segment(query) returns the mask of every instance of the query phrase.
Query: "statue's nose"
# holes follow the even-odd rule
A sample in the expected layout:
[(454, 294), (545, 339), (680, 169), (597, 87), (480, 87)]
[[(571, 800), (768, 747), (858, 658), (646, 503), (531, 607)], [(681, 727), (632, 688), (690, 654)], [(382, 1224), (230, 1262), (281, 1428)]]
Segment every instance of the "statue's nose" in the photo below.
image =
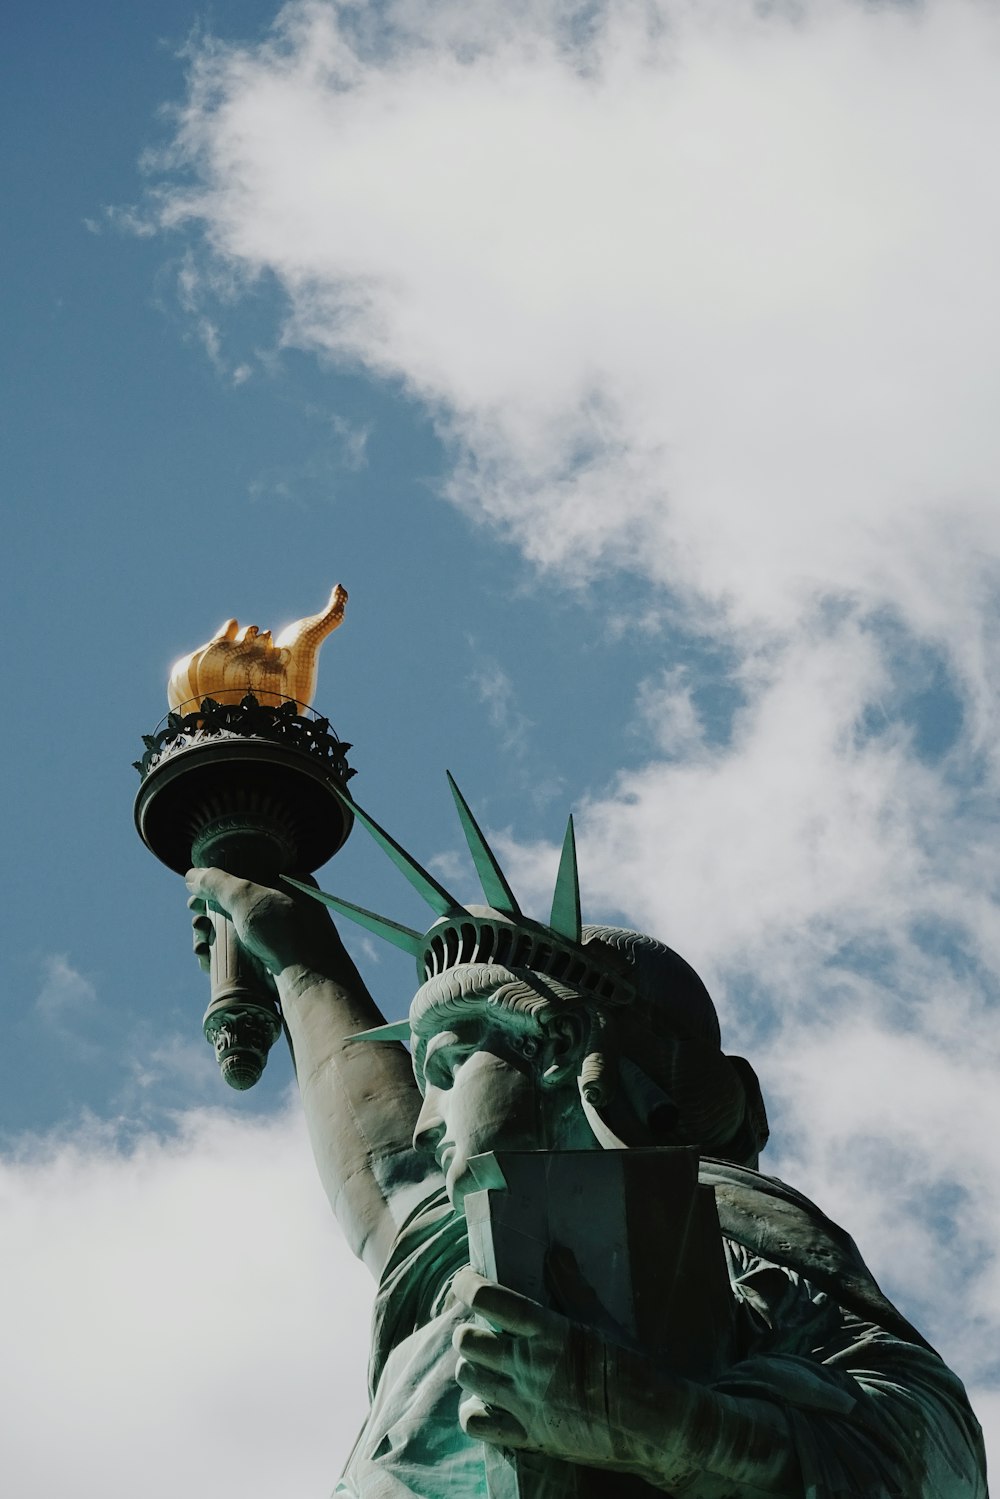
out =
[(446, 1123), (436, 1097), (437, 1090), (429, 1088), (417, 1119), (413, 1134), (413, 1146), (416, 1151), (433, 1154), (445, 1135)]

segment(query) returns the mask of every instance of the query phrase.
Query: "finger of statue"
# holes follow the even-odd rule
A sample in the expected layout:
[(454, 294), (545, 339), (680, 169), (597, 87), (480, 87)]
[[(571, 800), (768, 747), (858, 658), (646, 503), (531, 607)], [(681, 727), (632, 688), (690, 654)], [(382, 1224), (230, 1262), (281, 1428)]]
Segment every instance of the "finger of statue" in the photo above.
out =
[(500, 1372), (509, 1370), (511, 1361), (511, 1349), (509, 1339), (492, 1331), (470, 1324), (462, 1324), (453, 1335), (453, 1347), (461, 1356), (478, 1366)]
[(516, 1417), (506, 1410), (493, 1408), (477, 1396), (473, 1395), (460, 1403), (459, 1410), (460, 1424), (467, 1435), (478, 1440), (501, 1446), (520, 1447), (526, 1444), (527, 1438), (525, 1430)]
[(511, 1381), (495, 1371), (477, 1367), (464, 1358), (460, 1358), (456, 1363), (455, 1378), (460, 1387), (469, 1394), (477, 1395), (490, 1405), (508, 1408), (516, 1401), (516, 1390)]
[(547, 1329), (553, 1319), (539, 1304), (524, 1296), (483, 1277), (469, 1267), (464, 1267), (453, 1280), (452, 1289), (460, 1301), (498, 1330), (532, 1337)]
[(193, 950), (202, 969), (207, 972), (210, 968), (210, 950), (215, 934), (215, 928), (210, 916), (206, 914), (198, 914), (192, 922), (193, 934)]

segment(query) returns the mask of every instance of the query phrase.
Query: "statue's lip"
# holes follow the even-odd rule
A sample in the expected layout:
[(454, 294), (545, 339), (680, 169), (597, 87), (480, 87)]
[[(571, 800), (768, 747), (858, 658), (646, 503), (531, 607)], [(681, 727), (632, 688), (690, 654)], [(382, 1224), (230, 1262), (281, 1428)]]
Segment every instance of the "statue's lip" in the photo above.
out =
[(453, 1141), (446, 1140), (439, 1146), (435, 1152), (435, 1156), (440, 1170), (446, 1173), (454, 1157), (457, 1148)]

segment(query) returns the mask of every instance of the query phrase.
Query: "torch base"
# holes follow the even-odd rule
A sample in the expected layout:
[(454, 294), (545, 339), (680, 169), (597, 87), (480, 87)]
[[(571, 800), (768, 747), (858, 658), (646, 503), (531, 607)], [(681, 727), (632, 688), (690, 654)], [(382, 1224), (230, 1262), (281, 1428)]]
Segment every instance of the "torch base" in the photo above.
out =
[[(293, 703), (267, 705), (248, 694), (239, 704), (221, 704), (207, 698), (198, 711), (182, 716), (171, 713), (160, 733), (145, 738), (146, 754), (136, 766), (143, 778), (135, 803), (135, 823), (144, 842), (160, 860), (182, 875), (192, 867), (218, 867), (238, 877), (273, 886), (283, 873), (310, 874), (341, 848), (353, 825), (353, 815), (342, 791), (353, 772), (345, 760), (348, 748), (331, 733), (327, 720), (305, 717)], [(229, 918), (214, 913), (210, 961), (212, 1001), (203, 1021), (204, 1035), (214, 1047), (225, 1081), (243, 1091), (259, 1080), (269, 1050), (281, 1031), (281, 1020), (267, 975), (241, 947)]]

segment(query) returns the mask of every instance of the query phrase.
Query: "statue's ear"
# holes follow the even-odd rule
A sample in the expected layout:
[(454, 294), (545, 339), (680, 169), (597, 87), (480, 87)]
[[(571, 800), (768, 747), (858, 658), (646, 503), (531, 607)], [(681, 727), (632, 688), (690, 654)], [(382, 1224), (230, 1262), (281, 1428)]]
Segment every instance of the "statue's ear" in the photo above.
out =
[(575, 1082), (584, 1058), (585, 1047), (590, 1028), (588, 1016), (582, 1009), (567, 1009), (545, 1015), (541, 1076), (545, 1087), (557, 1087), (569, 1082)]
[(769, 1137), (769, 1127), (763, 1098), (758, 1078), (748, 1060), (738, 1056), (729, 1056), (727, 1059), (741, 1081), (746, 1101), (743, 1125), (738, 1138), (732, 1142), (726, 1153), (728, 1158), (756, 1161), (756, 1157), (766, 1144)]

